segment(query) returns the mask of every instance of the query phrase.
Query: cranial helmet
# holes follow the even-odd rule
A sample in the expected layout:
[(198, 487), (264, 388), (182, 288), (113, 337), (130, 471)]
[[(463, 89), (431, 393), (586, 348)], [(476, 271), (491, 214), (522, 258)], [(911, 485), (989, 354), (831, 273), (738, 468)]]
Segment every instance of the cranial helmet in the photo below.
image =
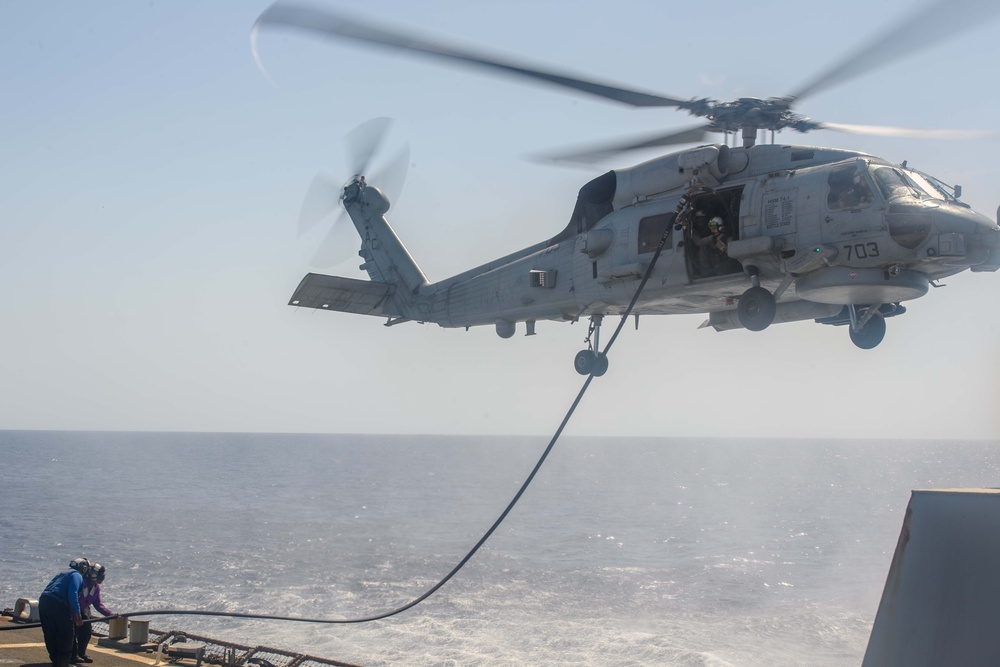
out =
[(82, 558), (77, 558), (70, 562), (69, 567), (79, 572), (84, 576), (88, 576), (91, 568), (91, 564), (88, 559), (80, 557)]
[(92, 563), (90, 570), (90, 579), (95, 580), (99, 583), (101, 583), (105, 580), (106, 570), (105, 566), (98, 563)]

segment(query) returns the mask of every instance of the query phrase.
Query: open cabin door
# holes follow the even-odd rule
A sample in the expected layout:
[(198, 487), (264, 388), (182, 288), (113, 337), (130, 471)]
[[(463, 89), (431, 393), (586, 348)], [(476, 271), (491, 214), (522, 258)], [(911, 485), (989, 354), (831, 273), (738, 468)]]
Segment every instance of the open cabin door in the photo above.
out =
[(682, 213), (679, 221), (683, 227), (685, 261), (688, 275), (692, 281), (743, 272), (742, 265), (728, 255), (727, 248), (729, 242), (740, 238), (740, 212), (743, 190), (742, 186), (701, 193), (693, 196), (688, 209)]

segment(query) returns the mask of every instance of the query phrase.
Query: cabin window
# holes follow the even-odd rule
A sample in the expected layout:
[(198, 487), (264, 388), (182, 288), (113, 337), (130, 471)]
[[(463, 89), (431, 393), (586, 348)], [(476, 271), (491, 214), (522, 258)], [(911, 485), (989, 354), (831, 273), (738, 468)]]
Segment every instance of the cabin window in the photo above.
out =
[(672, 226), (675, 215), (671, 212), (642, 218), (639, 223), (638, 236), (638, 253), (641, 254), (654, 252), (665, 231), (669, 230), (664, 247), (672, 247)]
[(828, 181), (830, 192), (828, 196), (828, 208), (832, 210), (861, 208), (870, 205), (873, 199), (872, 191), (857, 164), (853, 163), (835, 168), (831, 171)]

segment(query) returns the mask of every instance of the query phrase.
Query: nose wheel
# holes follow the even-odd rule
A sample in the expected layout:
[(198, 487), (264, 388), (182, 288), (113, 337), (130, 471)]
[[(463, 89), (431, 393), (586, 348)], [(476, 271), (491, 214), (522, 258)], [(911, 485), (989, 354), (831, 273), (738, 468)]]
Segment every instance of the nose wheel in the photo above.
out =
[(582, 350), (575, 355), (574, 366), (579, 375), (592, 375), (596, 377), (604, 376), (609, 366), (607, 357), (599, 351), (599, 336), (600, 328), (604, 315), (593, 315), (591, 319), (587, 337), (585, 341), (588, 345), (588, 349)]

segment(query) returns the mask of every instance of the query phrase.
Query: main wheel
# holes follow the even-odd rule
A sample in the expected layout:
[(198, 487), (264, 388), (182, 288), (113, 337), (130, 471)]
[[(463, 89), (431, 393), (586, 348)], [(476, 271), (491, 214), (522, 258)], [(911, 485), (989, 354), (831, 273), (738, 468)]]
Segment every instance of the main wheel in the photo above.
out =
[(880, 344), (883, 339), (886, 332), (886, 325), (884, 317), (875, 314), (859, 331), (855, 331), (852, 326), (849, 330), (850, 338), (855, 345), (862, 349), (871, 349)]
[(607, 372), (608, 366), (608, 360), (606, 356), (602, 354), (598, 354), (590, 350), (583, 350), (576, 354), (574, 364), (575, 368), (580, 375), (588, 375), (592, 374), (596, 377), (602, 376)]
[(737, 310), (740, 323), (747, 329), (753, 331), (761, 331), (765, 329), (773, 322), (776, 312), (776, 303), (773, 295), (765, 288), (757, 286), (746, 290), (740, 297)]
[(574, 366), (577, 372), (581, 375), (590, 375), (597, 362), (597, 356), (592, 350), (582, 350), (575, 355)]
[(603, 376), (607, 372), (609, 364), (608, 358), (603, 354), (598, 354), (594, 369), (593, 370), (593, 375), (597, 377)]

